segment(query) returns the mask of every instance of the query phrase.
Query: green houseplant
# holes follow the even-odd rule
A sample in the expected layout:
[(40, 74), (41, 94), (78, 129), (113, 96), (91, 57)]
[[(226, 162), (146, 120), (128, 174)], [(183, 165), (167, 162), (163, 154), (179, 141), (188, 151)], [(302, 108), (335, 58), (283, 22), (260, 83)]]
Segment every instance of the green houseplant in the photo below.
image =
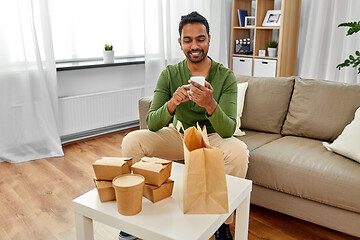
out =
[(114, 56), (113, 45), (109, 44), (105, 44), (104, 50), (103, 52), (103, 56), (104, 62), (105, 64), (110, 63), (114, 63)]
[(110, 45), (105, 44), (105, 46), (104, 50), (107, 51), (112, 51), (113, 49), (113, 45), (110, 44)]
[(277, 48), (278, 44), (277, 42), (272, 40), (273, 41), (269, 41), (268, 43), (268, 47), (271, 48)]
[(272, 40), (273, 41), (269, 41), (268, 44), (268, 53), (269, 57), (276, 57), (277, 52), (277, 48), (278, 44), (276, 41)]
[[(349, 55), (349, 59), (348, 57), (344, 62), (337, 65), (337, 68), (340, 70), (342, 68), (351, 66), (358, 69), (358, 74), (360, 74), (360, 51), (357, 50), (354, 55)], [(350, 27), (347, 32), (346, 36), (347, 36), (351, 35), (360, 31), (360, 21), (356, 22), (352, 22), (342, 23), (337, 26), (340, 27)]]

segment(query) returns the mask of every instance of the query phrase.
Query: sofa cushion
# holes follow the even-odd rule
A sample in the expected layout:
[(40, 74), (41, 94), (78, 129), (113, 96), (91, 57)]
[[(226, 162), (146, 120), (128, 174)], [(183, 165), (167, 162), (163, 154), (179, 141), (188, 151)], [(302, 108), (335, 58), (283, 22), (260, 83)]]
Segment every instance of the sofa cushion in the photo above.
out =
[(235, 131), (233, 135), (234, 136), (242, 136), (245, 134), (244, 132), (240, 130), (241, 124), (241, 117), (242, 115), (244, 102), (245, 98), (245, 94), (248, 86), (248, 82), (243, 82), (245, 83), (238, 83), (237, 86), (237, 108), (236, 127)]
[(332, 141), (340, 135), (346, 125), (352, 121), (356, 110), (360, 105), (360, 85), (352, 85), (328, 81), (322, 80), (303, 79), (296, 77), (294, 89), (290, 104), (289, 109), (282, 131), (283, 135), (289, 135), (302, 136), (327, 141)]
[(255, 184), (318, 202), (360, 213), (360, 164), (339, 155), (326, 150), (322, 145), (322, 141), (292, 136), (285, 136), (260, 147), (250, 152), (249, 167), (247, 177), (252, 180)]
[(360, 163), (360, 107), (356, 110), (354, 119), (350, 124), (346, 126), (344, 130), (338, 138), (331, 144), (327, 143), (328, 142), (323, 142), (323, 145), (330, 151), (332, 151), (349, 158), (354, 160)]
[(294, 77), (281, 78), (257, 77), (237, 76), (237, 82), (248, 82), (249, 84), (245, 95), (245, 99), (241, 122), (242, 129), (246, 129), (274, 133), (280, 133), (281, 127), (283, 124), (287, 111), (293, 89), (294, 81)]
[(248, 147), (248, 149), (250, 152), (268, 143), (277, 139), (281, 138), (282, 136), (281, 134), (277, 134), (271, 133), (260, 132), (248, 130), (244, 130), (245, 134), (244, 136), (238, 137), (237, 138), (244, 142)]
[(153, 96), (149, 96), (151, 97), (144, 97), (140, 99), (138, 103), (139, 105), (139, 113), (140, 129), (147, 129), (146, 118), (146, 116), (150, 108), (150, 106), (152, 102)]

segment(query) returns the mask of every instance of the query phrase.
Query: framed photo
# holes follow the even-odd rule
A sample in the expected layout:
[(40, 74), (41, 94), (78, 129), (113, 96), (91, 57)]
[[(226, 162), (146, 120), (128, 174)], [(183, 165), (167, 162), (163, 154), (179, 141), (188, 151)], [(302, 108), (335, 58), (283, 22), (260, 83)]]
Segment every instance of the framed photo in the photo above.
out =
[(281, 16), (281, 10), (268, 10), (263, 22), (262, 26), (280, 26)]
[(246, 16), (245, 19), (245, 27), (251, 27), (255, 26), (255, 17), (253, 16)]

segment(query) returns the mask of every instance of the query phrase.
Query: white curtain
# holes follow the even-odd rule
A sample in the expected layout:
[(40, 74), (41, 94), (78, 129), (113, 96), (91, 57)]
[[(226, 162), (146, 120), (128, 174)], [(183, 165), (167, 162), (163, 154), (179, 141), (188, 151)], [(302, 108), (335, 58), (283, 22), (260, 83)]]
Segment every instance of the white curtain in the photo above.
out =
[(138, 55), (142, 56), (144, 53), (143, 13), (142, 15), (143, 0), (104, 0), (100, 1), (96, 0), (49, 0), (55, 56), (55, 60), (69, 60), (98, 58), (103, 56), (103, 51), (105, 44), (113, 44), (115, 56), (124, 57)]
[(63, 155), (56, 122), (57, 116), (57, 84), (55, 63), (52, 44), (47, 0), (1, 0), (0, 5), (0, 110), (0, 161), (15, 162), (21, 162), (34, 159)]
[(346, 37), (347, 27), (337, 27), (340, 23), (349, 22), (360, 21), (360, 1), (358, 0), (302, 0), (301, 19), (300, 25), (298, 55), (298, 75), (305, 78), (314, 78), (349, 83), (360, 83), (360, 76), (357, 72), (357, 68), (349, 67), (343, 68), (339, 71), (336, 66), (341, 63), (351, 55), (354, 55), (356, 50), (360, 50), (360, 32), (354, 34)]
[(171, 64), (175, 64), (185, 58), (178, 42), (179, 35), (178, 27), (182, 15), (186, 15), (193, 11), (197, 11), (209, 21), (211, 39), (210, 43), (209, 56), (214, 60), (221, 63), (225, 66), (228, 66), (230, 25), (231, 11), (231, 0), (196, 0), (144, 0), (144, 24), (145, 32), (144, 36), (145, 42), (145, 96), (152, 95), (161, 71), (165, 69), (166, 65)]

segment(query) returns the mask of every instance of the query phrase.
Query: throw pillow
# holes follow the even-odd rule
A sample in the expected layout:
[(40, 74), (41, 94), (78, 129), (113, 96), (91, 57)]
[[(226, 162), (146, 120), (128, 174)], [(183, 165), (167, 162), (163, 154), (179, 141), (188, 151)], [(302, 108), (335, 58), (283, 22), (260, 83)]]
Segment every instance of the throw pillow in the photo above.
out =
[(360, 107), (356, 110), (354, 120), (348, 125), (344, 128), (343, 132), (339, 135), (339, 137), (335, 139), (333, 143), (331, 144), (324, 142), (323, 141), (323, 146), (329, 150), (354, 160), (360, 163)]
[(245, 83), (239, 83), (237, 84), (238, 88), (237, 99), (237, 114), (236, 123), (236, 127), (235, 131), (233, 135), (236, 136), (242, 136), (246, 133), (240, 130), (241, 124), (241, 118), (243, 110), (244, 102), (245, 98), (245, 94), (248, 86), (248, 82), (243, 82)]

